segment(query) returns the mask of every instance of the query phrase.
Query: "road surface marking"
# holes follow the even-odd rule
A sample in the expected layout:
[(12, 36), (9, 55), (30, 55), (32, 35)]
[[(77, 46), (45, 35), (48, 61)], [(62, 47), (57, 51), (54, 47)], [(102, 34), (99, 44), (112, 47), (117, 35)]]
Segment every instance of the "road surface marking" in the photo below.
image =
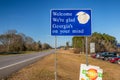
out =
[(0, 68), (0, 70), (10, 67), (20, 64), (26, 62), (33, 60), (42, 56), (38, 56), (36, 57), (30, 58), (19, 62), (8, 65)]

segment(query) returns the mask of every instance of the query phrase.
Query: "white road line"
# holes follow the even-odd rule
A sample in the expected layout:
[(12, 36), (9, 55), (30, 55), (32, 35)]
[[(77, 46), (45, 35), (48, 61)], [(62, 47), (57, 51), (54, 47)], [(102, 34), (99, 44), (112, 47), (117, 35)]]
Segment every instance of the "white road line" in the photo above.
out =
[(29, 61), (33, 60), (39, 57), (40, 57), (42, 56), (38, 56), (36, 57), (30, 58), (16, 63), (11, 64), (7, 66), (1, 67), (0, 70), (10, 67), (23, 63)]

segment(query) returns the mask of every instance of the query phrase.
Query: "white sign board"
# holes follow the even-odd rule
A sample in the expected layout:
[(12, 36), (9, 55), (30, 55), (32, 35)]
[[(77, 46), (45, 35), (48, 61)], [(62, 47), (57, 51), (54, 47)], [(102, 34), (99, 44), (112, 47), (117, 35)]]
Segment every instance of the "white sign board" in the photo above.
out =
[(90, 43), (90, 53), (95, 53), (95, 43)]
[(100, 67), (91, 65), (86, 66), (88, 65), (85, 64), (81, 64), (80, 71), (80, 75), (79, 80), (102, 80), (103, 72), (102, 68), (101, 70)]

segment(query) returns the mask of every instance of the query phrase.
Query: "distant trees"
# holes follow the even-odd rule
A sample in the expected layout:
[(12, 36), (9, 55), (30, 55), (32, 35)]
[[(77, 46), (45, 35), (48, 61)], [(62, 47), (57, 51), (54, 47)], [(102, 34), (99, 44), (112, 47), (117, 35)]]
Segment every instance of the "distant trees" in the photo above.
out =
[(76, 38), (76, 36), (72, 38), (72, 44), (73, 48), (82, 48), (84, 46), (83, 41), (84, 41), (84, 37), (79, 37), (77, 36)]
[(116, 50), (116, 47), (117, 41), (115, 37), (104, 33), (103, 34), (95, 32), (95, 34), (94, 32), (90, 38), (89, 37), (89, 42), (95, 42), (96, 50), (96, 52), (105, 51), (110, 51), (111, 52)]
[[(4, 34), (0, 35), (0, 39), (1, 45), (3, 45), (5, 49), (6, 47), (6, 51), (13, 51), (19, 49), (17, 48), (21, 48), (19, 47), (23, 44), (21, 44), (22, 40), (22, 37), (18, 35), (16, 35), (16, 31), (15, 30), (11, 30), (10, 32), (10, 30)], [(17, 44), (16, 45), (16, 43), (17, 43)], [(13, 50), (13, 48), (14, 48), (14, 49)]]
[(52, 47), (48, 44), (46, 42), (45, 44), (41, 44), (41, 42), (39, 41), (37, 42), (33, 40), (34, 39), (30, 37), (25, 35), (26, 34), (21, 33), (17, 33), (17, 31), (15, 30), (9, 30), (5, 33), (0, 35), (0, 49), (1, 47), (0, 51), (4, 51), (11, 52), (11, 51), (15, 52), (18, 51), (16, 52), (23, 51), (37, 51), (45, 49), (48, 49)]
[(80, 37), (76, 36), (78, 37), (74, 36), (72, 39), (72, 47), (74, 48), (74, 52), (77, 53), (84, 52), (84, 51), (85, 43), (84, 45), (85, 38), (84, 37)]
[(70, 45), (69, 46), (69, 42), (66, 42), (66, 44), (65, 49), (69, 49)]
[(48, 49), (52, 48), (49, 44), (45, 43), (42, 45), (42, 49)]
[[(104, 33), (103, 34), (95, 32), (94, 32), (91, 37), (88, 37), (88, 45), (92, 42), (96, 43), (95, 44), (95, 46), (96, 52), (109, 51), (111, 52), (116, 50), (116, 44), (117, 42), (115, 37)], [(82, 49), (79, 51), (84, 51), (85, 45), (85, 38), (83, 37), (73, 37), (72, 40), (72, 44), (73, 48), (77, 48)]]

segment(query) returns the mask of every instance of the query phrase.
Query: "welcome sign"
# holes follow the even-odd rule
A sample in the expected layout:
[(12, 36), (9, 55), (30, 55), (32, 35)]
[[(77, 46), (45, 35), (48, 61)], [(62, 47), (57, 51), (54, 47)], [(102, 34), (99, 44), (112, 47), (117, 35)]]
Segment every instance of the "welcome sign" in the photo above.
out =
[(51, 35), (56, 36), (90, 36), (91, 34), (91, 10), (51, 10)]

